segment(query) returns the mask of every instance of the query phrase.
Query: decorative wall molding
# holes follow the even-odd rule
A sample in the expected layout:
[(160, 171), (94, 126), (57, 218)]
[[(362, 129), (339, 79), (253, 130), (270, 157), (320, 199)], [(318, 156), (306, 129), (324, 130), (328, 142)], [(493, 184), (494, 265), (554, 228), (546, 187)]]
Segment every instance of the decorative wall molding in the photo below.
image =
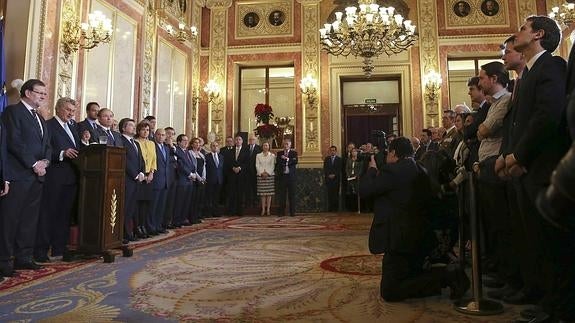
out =
[(144, 18), (144, 34), (143, 49), (144, 55), (142, 64), (143, 68), (143, 72), (142, 79), (143, 81), (141, 86), (142, 100), (141, 118), (152, 114), (153, 87), (154, 81), (154, 73), (155, 61), (157, 24), (156, 19), (156, 13), (153, 4), (154, 0), (148, 0), (148, 5), (146, 6), (146, 10)]
[[(302, 11), (301, 22), (303, 27), (302, 32), (302, 77), (310, 76), (319, 81), (320, 79), (320, 43), (318, 30), (320, 15), (320, 11), (319, 4), (322, 0), (296, 0), (302, 5)], [(317, 162), (321, 162), (321, 108), (321, 103), (316, 106), (309, 106), (302, 101), (303, 112), (302, 131), (304, 132), (303, 141), (302, 157), (312, 157), (314, 160), (318, 158)], [(321, 93), (320, 84), (322, 83), (318, 81), (318, 86), (317, 93)]]
[(216, 140), (222, 142), (225, 135), (225, 113), (227, 98), (225, 84), (226, 84), (227, 34), (227, 9), (232, 5), (232, 0), (207, 0), (206, 4), (210, 12), (210, 37), (209, 74), (209, 78), (215, 81), (221, 88), (220, 97), (209, 104), (209, 121), (210, 125), (207, 131), (216, 133)]
[[(537, 12), (537, 8), (536, 1), (534, 0), (521, 0), (523, 1), (518, 1), (518, 21), (519, 25), (521, 25), (526, 17), (530, 15), (538, 13)], [(551, 1), (547, 0), (546, 3), (550, 2)], [(559, 2), (563, 2), (561, 1), (556, 1)]]
[[(437, 20), (438, 14), (435, 0), (422, 0), (418, 2), (418, 20), (419, 40), (421, 60), (421, 76), (431, 71), (439, 71), (438, 35), (438, 27)], [(424, 126), (427, 127), (432, 124), (439, 124), (439, 110), (437, 106), (426, 106), (424, 110), (426, 115), (425, 117)], [(425, 85), (422, 83), (421, 93), (423, 94)], [(437, 102), (441, 102), (440, 98)], [(425, 102), (422, 97), (423, 102)]]
[[(191, 68), (190, 72), (191, 80), (191, 85), (189, 93), (193, 96), (196, 96), (196, 90), (201, 92), (200, 77), (200, 37), (198, 37), (192, 42), (190, 60), (191, 58)], [(199, 101), (192, 98), (191, 103), (191, 109), (189, 117), (189, 125), (186, 130), (189, 130), (194, 136), (198, 136), (198, 113)], [(201, 35), (201, 30), (202, 26), (201, 23), (202, 7), (200, 3), (194, 0), (192, 7), (191, 17), (191, 24), (198, 27), (198, 34)]]
[[(74, 62), (77, 58), (77, 52), (70, 54), (69, 56), (64, 54), (62, 45), (60, 42), (62, 35), (63, 24), (60, 24), (59, 29), (59, 37), (57, 38), (58, 54), (57, 78), (56, 83), (56, 88), (57, 98), (66, 97), (73, 97), (72, 90), (72, 80), (73, 76)], [(71, 0), (64, 0), (62, 6), (62, 10), (60, 14), (60, 21), (71, 21), (79, 18), (81, 9), (80, 2)]]
[[(283, 36), (291, 36), (293, 33), (294, 17), (293, 10), (294, 2), (286, 0), (272, 2), (264, 0), (258, 0), (254, 1), (244, 1), (235, 3), (235, 39), (241, 39)], [(274, 12), (278, 14), (278, 19), (277, 23), (273, 23), (273, 16)]]

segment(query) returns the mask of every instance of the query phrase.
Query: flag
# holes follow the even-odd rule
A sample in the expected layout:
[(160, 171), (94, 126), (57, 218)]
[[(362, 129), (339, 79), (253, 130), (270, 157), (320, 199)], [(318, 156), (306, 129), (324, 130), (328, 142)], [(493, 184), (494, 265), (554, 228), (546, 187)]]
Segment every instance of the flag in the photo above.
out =
[(5, 60), (4, 37), (4, 17), (1, 17), (0, 20), (0, 87), (1, 85), (0, 94), (0, 115), (8, 104), (6, 92), (7, 92), (6, 83), (6, 67)]

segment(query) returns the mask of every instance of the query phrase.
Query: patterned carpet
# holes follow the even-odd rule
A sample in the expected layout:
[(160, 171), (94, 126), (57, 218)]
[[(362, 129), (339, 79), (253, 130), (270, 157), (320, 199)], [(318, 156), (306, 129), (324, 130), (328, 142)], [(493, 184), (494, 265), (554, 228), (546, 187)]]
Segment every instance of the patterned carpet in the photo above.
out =
[(153, 243), (147, 242), (138, 246), (132, 258), (117, 257), (115, 263), (107, 264), (94, 260), (71, 264), (56, 264), (48, 266), (44, 275), (35, 275), (20, 272), (29, 279), (13, 278), (0, 284), (0, 322), (97, 322), (102, 321), (135, 322), (189, 321), (202, 322), (480, 322), (511, 322), (518, 314), (518, 308), (507, 307), (503, 315), (487, 317), (465, 316), (454, 311), (445, 291), (443, 295), (398, 303), (385, 303), (378, 297), (381, 257), (369, 255), (366, 244), (371, 216), (340, 214), (312, 214), (286, 218), (264, 217), (224, 218), (207, 220), (201, 226), (178, 229), (169, 236)]

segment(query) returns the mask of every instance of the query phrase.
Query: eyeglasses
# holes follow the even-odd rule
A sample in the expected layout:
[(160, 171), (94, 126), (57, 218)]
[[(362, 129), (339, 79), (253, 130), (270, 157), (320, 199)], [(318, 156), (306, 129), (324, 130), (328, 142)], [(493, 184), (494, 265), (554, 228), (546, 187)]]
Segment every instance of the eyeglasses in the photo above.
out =
[(31, 90), (31, 91), (40, 95), (46, 96), (49, 94), (45, 92), (40, 92), (35, 90)]

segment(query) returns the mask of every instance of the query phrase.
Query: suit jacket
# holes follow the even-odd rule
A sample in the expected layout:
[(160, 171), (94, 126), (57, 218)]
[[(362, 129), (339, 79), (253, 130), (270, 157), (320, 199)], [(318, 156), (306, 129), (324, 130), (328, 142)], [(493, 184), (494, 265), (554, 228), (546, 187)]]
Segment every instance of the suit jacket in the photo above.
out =
[(375, 168), (369, 168), (367, 174), (361, 178), (359, 191), (362, 198), (374, 198), (374, 216), (369, 237), (369, 248), (372, 253), (394, 252), (411, 253), (422, 251), (422, 246), (429, 245), (424, 242), (431, 237), (432, 232), (427, 219), (427, 211), (429, 207), (429, 193), (431, 189), (429, 178), (424, 168), (418, 164), (411, 158), (406, 158), (392, 164), (386, 164), (380, 169), (379, 174)]
[[(288, 157), (287, 164), (289, 171), (289, 176), (294, 177), (296, 173), (296, 166), (298, 162), (298, 155), (296, 151), (291, 148), (288, 153)], [(276, 158), (276, 175), (281, 175), (285, 173), (286, 160), (282, 159), (285, 154), (285, 150), (277, 151)]]
[(43, 131), (43, 136), (37, 121), (23, 103), (20, 102), (16, 104), (8, 106), (2, 114), (2, 119), (5, 129), (7, 148), (5, 180), (16, 181), (32, 180), (36, 179), (43, 181), (44, 177), (38, 177), (32, 168), (35, 162), (44, 159), (51, 160), (50, 135), (50, 131), (41, 115), (37, 115), (40, 121)]
[(233, 162), (235, 158), (235, 153), (234, 146), (230, 147), (225, 146), (222, 150), (221, 148), (220, 154), (223, 156), (224, 160), (224, 175), (226, 176), (232, 173), (232, 168)]
[(5, 160), (7, 155), (6, 142), (6, 135), (5, 131), (4, 126), (1, 119), (0, 120), (0, 190), (3, 190), (5, 181), (4, 180), (5, 176), (4, 174), (6, 165)]
[(510, 128), (507, 134), (506, 147), (507, 152), (514, 154), (520, 165), (526, 167), (528, 173), (524, 176), (529, 178), (531, 183), (536, 183), (542, 185), (548, 185), (550, 176), (552, 171), (569, 147), (568, 136), (565, 128), (561, 127), (565, 106), (565, 62), (562, 58), (553, 56), (546, 51), (537, 60), (529, 71), (524, 71), (522, 77), (517, 96), (517, 108), (512, 109), (511, 116)]
[(247, 149), (249, 154), (249, 160), (248, 164), (249, 166), (247, 170), (250, 175), (253, 175), (254, 180), (255, 179), (256, 171), (256, 155), (263, 151), (260, 145), (255, 144), (253, 150), (254, 151), (250, 151), (250, 145), (247, 145)]
[[(331, 156), (327, 156), (324, 160), (324, 176), (326, 183), (332, 182), (333, 183), (338, 183), (341, 179), (342, 169), (343, 165), (342, 162), (342, 158), (338, 156), (335, 156), (333, 164), (331, 161)], [(335, 175), (335, 178), (331, 179), (327, 176), (332, 174)]]
[(77, 123), (77, 133), (80, 138), (81, 138), (84, 131), (87, 130), (89, 131), (91, 136), (90, 138), (90, 142), (99, 142), (99, 138), (98, 127), (99, 127), (96, 123), (96, 128), (95, 130), (87, 119), (86, 119), (78, 123)]
[(139, 173), (145, 173), (145, 163), (142, 154), (141, 148), (138, 142), (134, 140), (137, 150), (131, 142), (122, 135), (119, 139), (121, 140), (122, 144), (126, 149), (126, 185), (134, 185), (138, 183), (135, 179)]
[(206, 156), (206, 160), (207, 184), (210, 185), (223, 184), (224, 159), (222, 154), (218, 153), (218, 166), (216, 167), (214, 158), (213, 153), (209, 152)]
[(157, 168), (154, 174), (153, 180), (152, 182), (154, 190), (168, 189), (173, 179), (172, 165), (170, 160), (171, 156), (171, 151), (170, 147), (164, 144), (161, 144), (163, 148), (163, 153), (160, 148), (160, 144), (156, 143), (155, 142), (156, 152)]
[(51, 141), (52, 153), (50, 167), (47, 168), (46, 173), (46, 180), (51, 184), (65, 185), (74, 184), (77, 182), (77, 169), (72, 160), (65, 156), (63, 156), (63, 160), (60, 162), (60, 156), (61, 152), (71, 148), (79, 150), (80, 146), (80, 139), (75, 125), (68, 125), (75, 141), (72, 141), (58, 120), (54, 117), (46, 122), (51, 134)]
[(175, 154), (177, 158), (177, 185), (191, 185), (192, 181), (188, 178), (191, 173), (195, 173), (196, 170), (190, 156), (187, 151), (184, 151), (181, 147), (176, 147)]
[[(236, 159), (235, 154), (236, 148), (231, 149), (231, 153), (232, 163), (230, 168), (229, 169), (231, 172), (233, 167), (241, 167), (241, 171), (237, 174), (246, 174), (250, 165), (249, 163), (250, 161), (250, 156), (249, 149), (245, 145), (241, 147), (238, 157)], [(254, 167), (255, 169), (255, 165), (254, 163)]]
[(119, 132), (112, 130), (111, 131), (112, 134), (114, 139), (113, 142), (110, 142), (110, 139), (108, 135), (104, 129), (100, 126), (99, 125), (97, 132), (97, 139), (101, 136), (108, 136), (108, 141), (107, 145), (110, 146), (120, 147), (124, 147), (124, 144), (126, 141), (122, 139), (123, 137)]
[(446, 151), (449, 156), (453, 157), (456, 149), (460, 141), (463, 139), (461, 134), (459, 133), (455, 127), (454, 126), (451, 130), (446, 133), (440, 145), (439, 144), (440, 149), (442, 149)]

